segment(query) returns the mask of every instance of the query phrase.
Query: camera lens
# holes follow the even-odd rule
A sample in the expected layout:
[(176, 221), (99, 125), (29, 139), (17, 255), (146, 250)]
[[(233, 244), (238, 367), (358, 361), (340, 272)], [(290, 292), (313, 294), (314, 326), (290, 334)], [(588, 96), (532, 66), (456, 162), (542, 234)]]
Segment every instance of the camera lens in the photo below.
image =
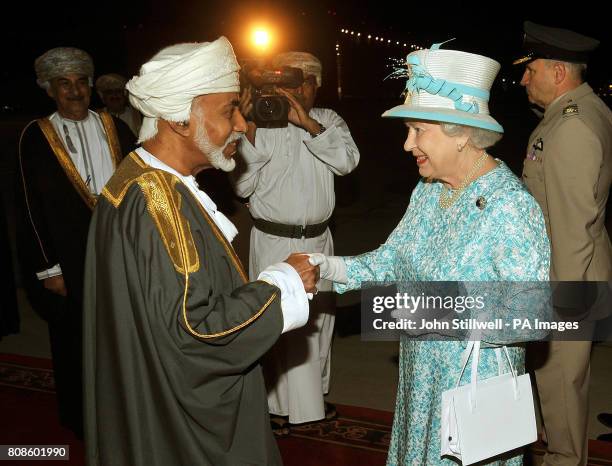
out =
[(282, 118), (285, 111), (286, 105), (284, 101), (281, 97), (277, 96), (267, 96), (257, 100), (256, 105), (254, 110), (257, 115), (262, 119), (267, 120), (277, 120)]
[(274, 128), (286, 127), (288, 123), (289, 102), (285, 97), (276, 95), (265, 95), (261, 96), (253, 97), (253, 118), (257, 127)]

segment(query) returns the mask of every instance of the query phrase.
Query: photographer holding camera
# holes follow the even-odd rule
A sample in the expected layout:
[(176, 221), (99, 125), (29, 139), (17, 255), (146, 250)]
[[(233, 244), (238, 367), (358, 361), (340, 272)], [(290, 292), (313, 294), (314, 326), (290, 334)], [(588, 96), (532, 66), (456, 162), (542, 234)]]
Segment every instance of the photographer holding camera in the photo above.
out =
[[(351, 172), (359, 163), (359, 152), (343, 119), (331, 109), (313, 108), (317, 90), (321, 84), (322, 63), (314, 56), (304, 52), (288, 52), (277, 55), (272, 62), (274, 70), (261, 72), (258, 79), (250, 78), (255, 88), (246, 88), (242, 93), (240, 107), (243, 114), (249, 117), (247, 134), (242, 139), (239, 150), (245, 165), (235, 181), (235, 192), (242, 197), (249, 197), (249, 207), (254, 223), (250, 238), (249, 274), (256, 278), (261, 270), (294, 252), (307, 251), (333, 255), (333, 240), (328, 226), (335, 204), (334, 175), (342, 176)], [(331, 344), (335, 314), (335, 299), (331, 292), (331, 282), (323, 280), (316, 285), (319, 292), (311, 302), (309, 323), (286, 339), (281, 337), (263, 362), (268, 390), (268, 403), (274, 432), (278, 435), (289, 434), (289, 425), (336, 417), (335, 408), (323, 399), (329, 388)], [(275, 96), (257, 91), (266, 84), (274, 83)], [(282, 112), (283, 102), (287, 102), (286, 115)]]

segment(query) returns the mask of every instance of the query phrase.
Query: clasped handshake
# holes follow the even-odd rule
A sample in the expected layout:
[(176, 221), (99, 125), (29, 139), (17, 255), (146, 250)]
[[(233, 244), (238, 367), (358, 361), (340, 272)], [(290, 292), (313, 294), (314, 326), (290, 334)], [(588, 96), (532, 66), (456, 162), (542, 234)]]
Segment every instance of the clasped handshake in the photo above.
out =
[(316, 285), (320, 278), (340, 283), (346, 283), (347, 280), (344, 262), (340, 257), (326, 256), (321, 253), (293, 253), (284, 261), (293, 267), (300, 276), (306, 292), (315, 294), (318, 292)]

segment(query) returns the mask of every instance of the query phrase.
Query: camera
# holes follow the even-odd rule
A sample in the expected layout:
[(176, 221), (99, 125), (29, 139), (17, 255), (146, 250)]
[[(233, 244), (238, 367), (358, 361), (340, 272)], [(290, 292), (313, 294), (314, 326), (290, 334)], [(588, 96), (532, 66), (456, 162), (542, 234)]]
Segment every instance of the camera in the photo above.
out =
[(245, 83), (251, 86), (251, 91), (253, 108), (250, 117), (258, 127), (265, 128), (279, 128), (288, 126), (288, 113), (290, 108), (289, 101), (283, 96), (276, 93), (276, 87), (293, 88), (299, 87), (304, 81), (303, 73), (301, 69), (292, 67), (284, 67), (276, 69), (270, 69), (254, 68), (243, 74)]

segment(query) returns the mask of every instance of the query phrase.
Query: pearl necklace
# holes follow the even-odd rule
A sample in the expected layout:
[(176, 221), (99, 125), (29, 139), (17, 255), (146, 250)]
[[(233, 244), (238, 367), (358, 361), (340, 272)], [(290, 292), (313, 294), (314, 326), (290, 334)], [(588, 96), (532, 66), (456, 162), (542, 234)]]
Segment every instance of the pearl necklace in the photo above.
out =
[(454, 189), (450, 189), (444, 186), (439, 197), (439, 206), (443, 209), (447, 209), (455, 203), (472, 180), (473, 176), (481, 169), (488, 157), (488, 153), (485, 152), (477, 159), (470, 171), (463, 180), (458, 188)]

